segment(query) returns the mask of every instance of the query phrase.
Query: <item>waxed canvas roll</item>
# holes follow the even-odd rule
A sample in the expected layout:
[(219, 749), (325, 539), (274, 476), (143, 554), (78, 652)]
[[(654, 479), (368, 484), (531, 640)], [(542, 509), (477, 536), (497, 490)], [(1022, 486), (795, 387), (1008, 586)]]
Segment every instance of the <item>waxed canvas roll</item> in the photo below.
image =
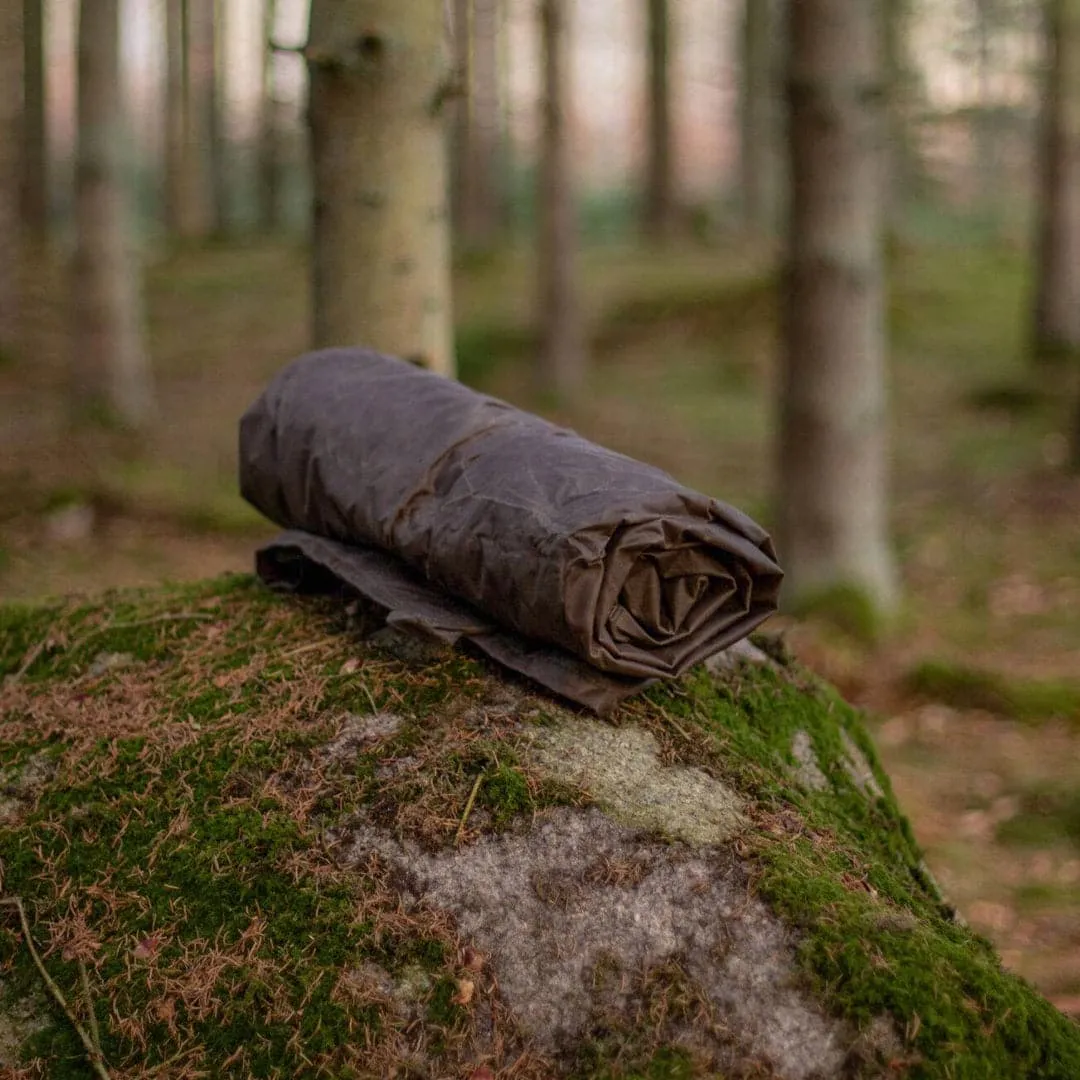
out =
[(366, 350), (342, 348), (307, 354), (284, 368), (242, 418), (240, 430), (241, 492), (255, 507), (289, 531), (258, 553), (258, 572), (273, 585), (295, 588), (333, 581), (346, 584), (386, 610), (388, 619), (451, 641), (468, 637), (491, 655), (557, 692), (600, 711), (657, 677), (672, 677), (749, 633), (776, 608), (781, 575), (769, 536), (745, 514), (715, 499), (688, 489), (660, 470), (594, 444), (547, 421), (404, 362)]

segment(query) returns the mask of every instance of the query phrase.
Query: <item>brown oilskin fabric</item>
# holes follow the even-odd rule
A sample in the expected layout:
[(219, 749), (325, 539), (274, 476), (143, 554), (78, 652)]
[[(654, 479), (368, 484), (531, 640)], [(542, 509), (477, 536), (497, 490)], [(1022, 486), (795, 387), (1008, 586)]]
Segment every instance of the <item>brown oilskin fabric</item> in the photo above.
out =
[(304, 355), (279, 372), (240, 423), (240, 480), (243, 497), (287, 531), (257, 553), (257, 571), (275, 588), (327, 590), (345, 585), (387, 612), (387, 621), (450, 642), (466, 638), (494, 659), (573, 701), (603, 713), (656, 678), (671, 677), (747, 635), (775, 610), (782, 576), (769, 536), (746, 515), (717, 500), (687, 489), (664, 472), (586, 441), (568, 430), (411, 364), (362, 349), (338, 348)]

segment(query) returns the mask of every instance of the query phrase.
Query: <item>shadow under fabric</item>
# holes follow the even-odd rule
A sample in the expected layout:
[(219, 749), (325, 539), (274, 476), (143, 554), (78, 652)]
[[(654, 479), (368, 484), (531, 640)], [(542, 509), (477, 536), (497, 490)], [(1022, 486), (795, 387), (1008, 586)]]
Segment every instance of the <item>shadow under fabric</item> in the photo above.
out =
[(744, 513), (686, 488), (660, 470), (610, 451), (524, 411), (396, 359), (361, 349), (340, 348), (306, 354), (285, 367), (244, 415), (240, 425), (240, 480), (243, 497), (286, 531), (256, 553), (257, 572), (271, 587), (322, 591), (345, 586), (387, 612), (387, 622), (451, 643), (467, 639), (491, 658), (562, 696), (602, 713), (658, 678), (672, 677), (746, 636), (775, 610), (782, 576), (769, 536)]

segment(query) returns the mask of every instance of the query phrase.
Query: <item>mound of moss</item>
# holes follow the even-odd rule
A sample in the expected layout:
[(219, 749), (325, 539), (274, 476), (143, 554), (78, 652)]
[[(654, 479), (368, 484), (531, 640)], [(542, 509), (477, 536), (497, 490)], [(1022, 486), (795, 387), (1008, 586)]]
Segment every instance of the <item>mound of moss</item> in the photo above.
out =
[(857, 714), (805, 671), (747, 646), (629, 704), (606, 722), (565, 708), (476, 659), (365, 627), (364, 613), (316, 601), (282, 601), (243, 576), (200, 584), (0, 611), (0, 1072), (21, 1077), (605, 1077), (1080, 1077), (1080, 1030), (1016, 977), (952, 913), (929, 878)]

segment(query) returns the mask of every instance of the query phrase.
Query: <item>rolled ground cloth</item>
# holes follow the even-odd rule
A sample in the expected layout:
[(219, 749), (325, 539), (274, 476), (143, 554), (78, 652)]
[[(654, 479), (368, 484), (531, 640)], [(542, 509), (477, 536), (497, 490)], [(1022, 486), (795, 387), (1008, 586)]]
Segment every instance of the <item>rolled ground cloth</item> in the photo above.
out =
[(719, 501), (685, 488), (663, 471), (608, 450), (535, 416), (408, 363), (361, 349), (339, 348), (307, 354), (283, 369), (241, 419), (240, 478), (243, 497), (287, 531), (257, 553), (257, 571), (268, 584), (282, 589), (356, 591), (395, 624), (450, 642), (466, 637), (489, 656), (561, 695), (601, 713), (657, 678), (672, 677), (747, 635), (775, 609), (782, 575), (769, 536), (744, 514)]

